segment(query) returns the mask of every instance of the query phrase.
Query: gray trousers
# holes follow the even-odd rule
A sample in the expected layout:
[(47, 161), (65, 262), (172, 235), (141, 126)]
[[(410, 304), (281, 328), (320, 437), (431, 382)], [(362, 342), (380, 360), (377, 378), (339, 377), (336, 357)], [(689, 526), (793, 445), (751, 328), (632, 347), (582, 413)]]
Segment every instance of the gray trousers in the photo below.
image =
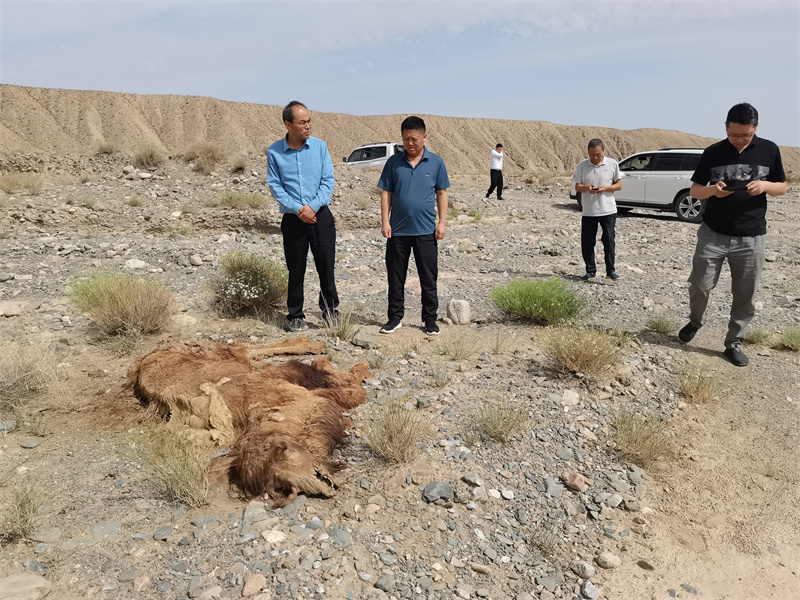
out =
[(725, 344), (726, 349), (744, 342), (745, 332), (755, 313), (755, 299), (764, 262), (766, 235), (748, 236), (728, 236), (717, 233), (702, 222), (698, 231), (692, 271), (689, 279), (690, 323), (699, 329), (705, 322), (705, 313), (710, 292), (717, 285), (723, 263), (727, 259), (731, 273), (731, 290), (733, 298)]

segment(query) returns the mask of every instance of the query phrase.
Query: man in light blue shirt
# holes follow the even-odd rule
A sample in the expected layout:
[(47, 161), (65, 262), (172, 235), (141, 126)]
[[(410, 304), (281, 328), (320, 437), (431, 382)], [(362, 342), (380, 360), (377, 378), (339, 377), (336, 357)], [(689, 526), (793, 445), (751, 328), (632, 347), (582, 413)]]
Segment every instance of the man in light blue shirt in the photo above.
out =
[(336, 230), (334, 218), (329, 208), (330, 199), (334, 184), (333, 166), (326, 144), (320, 140), (311, 136), (311, 118), (306, 106), (297, 101), (292, 101), (283, 110), (282, 116), (287, 130), (287, 135), (269, 147), (267, 181), (273, 196), (278, 202), (282, 215), (281, 229), (288, 272), (287, 317), (289, 331), (300, 331), (307, 328), (303, 311), (304, 299), (303, 289), (308, 250), (311, 249), (320, 282), (319, 304), (325, 323), (337, 325), (339, 300), (334, 275)]

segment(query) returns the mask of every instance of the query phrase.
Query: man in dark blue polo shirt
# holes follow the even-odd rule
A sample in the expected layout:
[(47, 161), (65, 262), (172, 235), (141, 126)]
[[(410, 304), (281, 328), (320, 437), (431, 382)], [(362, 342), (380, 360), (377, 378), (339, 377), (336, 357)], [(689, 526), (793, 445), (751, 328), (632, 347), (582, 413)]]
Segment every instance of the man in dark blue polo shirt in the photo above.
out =
[[(410, 255), (413, 251), (421, 286), (422, 318), (427, 335), (439, 335), (439, 328), (436, 322), (438, 309), (437, 281), (438, 277), (438, 241), (445, 237), (448, 204), (447, 189), (450, 185), (443, 159), (424, 148), (427, 137), (424, 120), (415, 116), (409, 116), (401, 123), (401, 133), (405, 152), (393, 155), (385, 165), (378, 184), (381, 191), (381, 233), (387, 239), (386, 262), (388, 281), (388, 321), (379, 332), (389, 334), (400, 328), (404, 312), (404, 289)], [(436, 223), (436, 213), (440, 219)]]
[(752, 105), (741, 102), (730, 109), (725, 123), (727, 138), (708, 147), (704, 152), (692, 178), (691, 197), (706, 200), (703, 222), (699, 227), (692, 271), (689, 281), (690, 321), (679, 332), (679, 339), (685, 343), (690, 342), (704, 322), (710, 292), (717, 284), (723, 263), (727, 259), (731, 274), (732, 302), (724, 355), (735, 366), (746, 366), (750, 361), (741, 349), (746, 330), (755, 313), (755, 299), (765, 254), (767, 196), (778, 196), (786, 193), (787, 185), (779, 149), (773, 142), (756, 136), (758, 113)]

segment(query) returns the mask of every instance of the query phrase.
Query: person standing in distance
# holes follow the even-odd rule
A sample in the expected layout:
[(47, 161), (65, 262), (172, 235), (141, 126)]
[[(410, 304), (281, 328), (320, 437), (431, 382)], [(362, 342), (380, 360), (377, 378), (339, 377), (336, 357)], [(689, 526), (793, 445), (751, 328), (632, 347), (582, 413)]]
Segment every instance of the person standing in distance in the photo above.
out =
[(581, 248), (586, 270), (581, 279), (585, 281), (596, 276), (595, 246), (598, 224), (602, 231), (601, 240), (603, 244), (606, 275), (613, 280), (620, 278), (615, 269), (615, 228), (617, 209), (613, 193), (622, 189), (621, 176), (617, 161), (604, 155), (604, 145), (600, 139), (592, 139), (588, 144), (588, 158), (579, 163), (572, 180), (575, 184), (575, 191), (581, 193), (582, 210), (581, 229)]
[(787, 184), (779, 149), (775, 143), (755, 135), (759, 123), (757, 110), (749, 103), (739, 103), (729, 110), (725, 123), (727, 138), (706, 148), (692, 177), (691, 197), (707, 201), (699, 229), (689, 282), (690, 322), (679, 331), (679, 340), (689, 343), (703, 325), (710, 292), (717, 284), (723, 263), (727, 259), (731, 274), (732, 303), (725, 344), (724, 356), (735, 366), (746, 366), (750, 361), (741, 348), (748, 327), (755, 313), (755, 300), (765, 255), (767, 196), (780, 196), (787, 192)]
[(386, 260), (388, 283), (388, 321), (379, 331), (390, 335), (401, 327), (404, 314), (404, 290), (410, 255), (413, 251), (421, 286), (422, 318), (426, 334), (439, 335), (439, 328), (437, 324), (438, 300), (437, 284), (438, 276), (438, 241), (445, 237), (448, 204), (447, 189), (450, 185), (443, 159), (424, 148), (427, 137), (425, 123), (419, 116), (409, 116), (401, 123), (401, 134), (405, 152), (392, 155), (384, 166), (378, 185), (381, 190), (381, 234), (387, 239)]
[(490, 187), (486, 194), (487, 200), (496, 187), (497, 190), (497, 199), (502, 201), (503, 181), (503, 175), (502, 171), (503, 167), (503, 147), (499, 142), (494, 149), (490, 153)]
[(283, 109), (282, 116), (287, 132), (286, 136), (272, 144), (268, 150), (268, 185), (283, 214), (281, 225), (285, 258), (288, 270), (287, 323), (289, 331), (300, 331), (306, 329), (303, 286), (309, 247), (312, 253), (320, 284), (319, 305), (325, 322), (333, 326), (338, 322), (339, 297), (336, 288), (334, 274), (336, 232), (334, 219), (329, 207), (334, 181), (333, 166), (326, 143), (311, 136), (311, 118), (306, 106), (298, 101), (292, 101)]

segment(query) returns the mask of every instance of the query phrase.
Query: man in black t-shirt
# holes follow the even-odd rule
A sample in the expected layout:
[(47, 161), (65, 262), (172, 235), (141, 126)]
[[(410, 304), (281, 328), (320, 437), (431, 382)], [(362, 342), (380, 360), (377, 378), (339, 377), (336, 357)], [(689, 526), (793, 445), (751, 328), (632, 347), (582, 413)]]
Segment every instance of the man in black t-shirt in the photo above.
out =
[(751, 104), (743, 103), (734, 106), (729, 110), (726, 121), (726, 139), (707, 147), (692, 178), (690, 197), (707, 200), (702, 222), (697, 235), (698, 239), (689, 280), (690, 320), (679, 332), (679, 339), (685, 343), (690, 342), (704, 322), (710, 292), (717, 284), (724, 259), (728, 260), (732, 278), (731, 291), (733, 297), (724, 354), (727, 359), (736, 366), (746, 366), (750, 361), (741, 349), (746, 330), (755, 313), (755, 298), (764, 261), (766, 226), (767, 195), (778, 196), (786, 193), (787, 185), (779, 150), (775, 143), (755, 136), (759, 115)]

